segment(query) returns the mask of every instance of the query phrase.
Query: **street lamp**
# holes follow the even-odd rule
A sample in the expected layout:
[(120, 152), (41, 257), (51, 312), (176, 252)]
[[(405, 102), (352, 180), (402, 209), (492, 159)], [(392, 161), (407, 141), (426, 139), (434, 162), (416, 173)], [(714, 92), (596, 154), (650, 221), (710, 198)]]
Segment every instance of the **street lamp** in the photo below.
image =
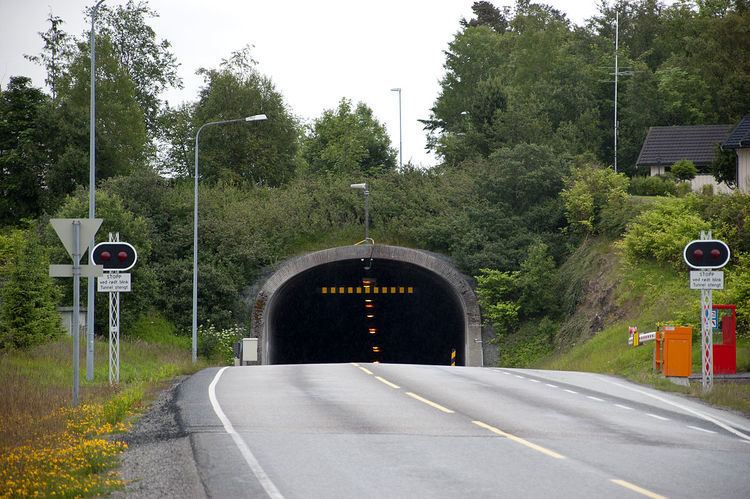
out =
[[(90, 49), (90, 131), (89, 192), (89, 219), (95, 219), (95, 138), (96, 94), (96, 79), (95, 22), (98, 9), (105, 0), (99, 0), (92, 9), (91, 14)], [(86, 375), (87, 381), (92, 381), (94, 377), (94, 367), (93, 363), (94, 349), (94, 310), (95, 306), (94, 277), (88, 277), (87, 300), (87, 315), (86, 354), (87, 363)], [(89, 244), (89, 262), (93, 261), (91, 257), (95, 243), (93, 235)]]
[(356, 183), (349, 186), (354, 189), (359, 189), (363, 190), (364, 197), (365, 201), (365, 238), (363, 242), (366, 244), (373, 242), (369, 237), (369, 187), (367, 183)]
[(209, 126), (243, 122), (262, 121), (267, 119), (266, 114), (260, 114), (238, 119), (211, 122), (203, 124), (198, 130), (195, 137), (195, 167), (194, 190), (194, 206), (193, 269), (192, 319), (192, 362), (197, 363), (197, 307), (198, 285), (198, 195), (199, 137), (202, 130)]
[(403, 169), (402, 150), (402, 136), (401, 103), (401, 87), (391, 88), (391, 92), (392, 91), (398, 92), (399, 106), (399, 169)]

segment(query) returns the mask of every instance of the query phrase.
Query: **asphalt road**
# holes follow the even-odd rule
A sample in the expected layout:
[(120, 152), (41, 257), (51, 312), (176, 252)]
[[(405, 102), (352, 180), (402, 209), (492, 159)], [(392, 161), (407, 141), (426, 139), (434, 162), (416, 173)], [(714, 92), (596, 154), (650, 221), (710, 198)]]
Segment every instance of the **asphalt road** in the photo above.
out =
[(183, 424), (189, 433), (199, 475), (209, 497), (361, 498), (518, 497), (676, 497), (750, 498), (750, 419), (608, 376), (576, 372), (401, 365), (342, 364), (235, 367), (203, 370), (182, 384), (178, 402)]

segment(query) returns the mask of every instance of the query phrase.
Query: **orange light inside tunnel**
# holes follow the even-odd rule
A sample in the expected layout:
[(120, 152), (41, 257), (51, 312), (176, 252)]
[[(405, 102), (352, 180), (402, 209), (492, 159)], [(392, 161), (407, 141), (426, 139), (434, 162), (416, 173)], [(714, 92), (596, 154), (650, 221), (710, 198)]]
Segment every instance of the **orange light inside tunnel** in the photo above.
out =
[(373, 314), (367, 314), (366, 317), (368, 319), (374, 319), (375, 315)]
[(372, 350), (375, 353), (379, 353), (380, 351), (380, 347), (378, 346), (374, 346), (373, 345)]
[(377, 329), (375, 328), (368, 328), (369, 335), (370, 334), (375, 334), (377, 333)]
[(365, 307), (366, 309), (370, 309), (374, 308), (374, 304), (372, 303), (365, 303)]

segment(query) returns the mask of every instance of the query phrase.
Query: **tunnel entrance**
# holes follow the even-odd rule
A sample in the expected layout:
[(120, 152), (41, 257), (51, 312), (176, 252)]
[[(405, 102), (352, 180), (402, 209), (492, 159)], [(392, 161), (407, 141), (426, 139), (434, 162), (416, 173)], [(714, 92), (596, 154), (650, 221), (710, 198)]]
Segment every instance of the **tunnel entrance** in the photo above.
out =
[(456, 364), (464, 365), (464, 332), (461, 306), (447, 283), (435, 274), (412, 264), (390, 260), (367, 260), (363, 264), (362, 260), (345, 260), (322, 265), (302, 273), (291, 279), (279, 290), (270, 319), (273, 335), (269, 363), (276, 364), (345, 362), (373, 362), (431, 364), (450, 364), (452, 350), (456, 350)]
[(267, 364), (375, 362), (449, 365), (454, 350), (456, 365), (482, 365), (480, 318), (475, 296), (464, 277), (447, 261), (423, 251), (391, 246), (349, 246), (312, 253), (286, 262), (265, 283), (257, 297), (253, 318), (253, 331), (261, 340), (261, 363)]

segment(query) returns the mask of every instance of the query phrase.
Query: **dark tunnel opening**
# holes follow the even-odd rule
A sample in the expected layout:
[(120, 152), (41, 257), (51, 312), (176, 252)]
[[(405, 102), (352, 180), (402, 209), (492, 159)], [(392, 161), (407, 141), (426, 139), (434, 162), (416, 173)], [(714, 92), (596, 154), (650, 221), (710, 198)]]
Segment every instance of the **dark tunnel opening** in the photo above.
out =
[(463, 310), (458, 298), (448, 282), (430, 270), (402, 261), (379, 259), (363, 261), (356, 259), (323, 264), (296, 275), (275, 293), (269, 319), (268, 351), (270, 364), (363, 362), (404, 363), (450, 365), (452, 349), (456, 352), (456, 365), (465, 365), (465, 320)]

